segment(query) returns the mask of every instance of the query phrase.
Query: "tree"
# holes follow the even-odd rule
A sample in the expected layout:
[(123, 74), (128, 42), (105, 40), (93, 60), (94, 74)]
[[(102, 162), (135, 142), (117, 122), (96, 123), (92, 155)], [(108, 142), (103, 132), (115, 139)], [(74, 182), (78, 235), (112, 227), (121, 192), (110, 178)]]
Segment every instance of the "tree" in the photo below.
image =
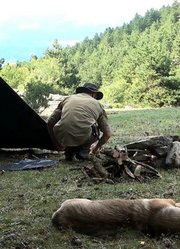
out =
[(2, 57), (0, 60), (0, 70), (1, 70), (3, 65), (5, 61), (4, 57), (3, 59)]
[(36, 82), (34, 83), (27, 83), (26, 88), (24, 95), (24, 99), (30, 107), (36, 111), (36, 112), (41, 113), (44, 109), (48, 107), (48, 100), (49, 94), (51, 91), (52, 90), (50, 86), (45, 84), (43, 84), (40, 82)]
[(56, 64), (56, 65), (58, 68), (58, 74), (55, 82), (59, 88), (59, 89), (62, 94), (66, 94), (73, 91), (79, 83), (78, 71), (74, 63), (69, 60), (68, 59), (68, 55), (64, 52), (66, 51), (65, 49), (64, 51), (56, 39), (53, 44), (53, 45), (52, 49), (48, 49), (46, 52), (45, 59), (53, 59)]
[(27, 81), (29, 75), (29, 71), (27, 66), (26, 65), (22, 65), (20, 66), (17, 64), (7, 64), (2, 68), (0, 72), (1, 72), (1, 76), (3, 77), (5, 81), (7, 81), (10, 86), (15, 89), (21, 88), (22, 91), (25, 84)]

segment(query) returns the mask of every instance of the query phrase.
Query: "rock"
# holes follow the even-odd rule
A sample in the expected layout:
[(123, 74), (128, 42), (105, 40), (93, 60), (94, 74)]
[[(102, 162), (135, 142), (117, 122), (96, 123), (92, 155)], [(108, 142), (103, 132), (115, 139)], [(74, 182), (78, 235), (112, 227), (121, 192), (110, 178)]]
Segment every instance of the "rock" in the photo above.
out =
[(180, 168), (180, 142), (178, 141), (174, 141), (172, 144), (171, 148), (170, 149), (167, 154), (165, 162), (166, 165), (171, 167), (173, 168), (175, 167)]

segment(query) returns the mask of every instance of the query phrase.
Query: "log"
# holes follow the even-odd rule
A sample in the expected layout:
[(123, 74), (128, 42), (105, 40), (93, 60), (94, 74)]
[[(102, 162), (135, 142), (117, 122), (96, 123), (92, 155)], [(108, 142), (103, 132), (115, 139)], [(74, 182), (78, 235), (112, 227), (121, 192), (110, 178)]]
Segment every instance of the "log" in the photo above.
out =
[(101, 162), (99, 158), (98, 160), (98, 158), (94, 156), (92, 159), (93, 164), (94, 168), (99, 174), (101, 177), (106, 178), (110, 175), (109, 174), (107, 170), (103, 167)]
[(155, 153), (155, 155), (162, 156), (166, 155), (167, 152), (173, 141), (173, 137), (171, 136), (159, 136), (157, 137), (151, 137), (147, 139), (142, 140), (131, 143), (126, 145), (127, 149), (142, 149), (142, 150), (146, 149), (152, 153)]

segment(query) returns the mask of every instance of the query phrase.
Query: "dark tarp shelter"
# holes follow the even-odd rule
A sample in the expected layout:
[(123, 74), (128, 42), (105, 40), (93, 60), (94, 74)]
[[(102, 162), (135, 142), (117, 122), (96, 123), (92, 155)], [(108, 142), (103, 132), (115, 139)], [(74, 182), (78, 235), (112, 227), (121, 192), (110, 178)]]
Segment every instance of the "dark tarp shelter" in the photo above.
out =
[(48, 133), (47, 126), (46, 122), (33, 110), (27, 104), (4, 80), (0, 76), (0, 148), (38, 148), (42, 149), (55, 150), (54, 146), (51, 141), (50, 137)]

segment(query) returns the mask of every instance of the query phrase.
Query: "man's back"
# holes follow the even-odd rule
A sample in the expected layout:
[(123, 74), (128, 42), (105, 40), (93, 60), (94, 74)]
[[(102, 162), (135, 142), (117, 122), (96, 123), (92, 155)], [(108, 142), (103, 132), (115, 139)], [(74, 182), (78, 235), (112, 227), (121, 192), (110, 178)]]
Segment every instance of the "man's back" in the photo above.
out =
[(79, 93), (66, 98), (63, 102), (63, 106), (62, 111), (61, 118), (54, 127), (54, 130), (55, 134), (65, 146), (76, 146), (80, 145), (85, 142), (90, 135), (92, 131), (91, 129), (91, 125), (95, 123), (101, 115), (103, 115), (104, 111), (100, 103), (89, 95), (85, 93)]

